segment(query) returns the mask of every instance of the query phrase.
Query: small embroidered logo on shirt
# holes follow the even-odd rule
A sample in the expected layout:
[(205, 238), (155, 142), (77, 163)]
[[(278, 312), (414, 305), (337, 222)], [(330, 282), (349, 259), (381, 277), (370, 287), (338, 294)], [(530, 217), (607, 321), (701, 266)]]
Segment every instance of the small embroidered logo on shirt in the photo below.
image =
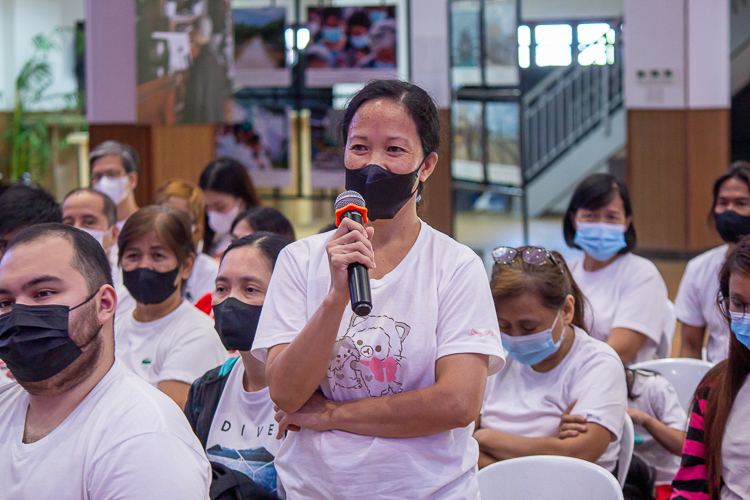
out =
[(147, 358), (142, 360), (142, 364), (146, 365), (151, 364), (152, 361), (149, 359)]
[(487, 336), (494, 336), (494, 334), (491, 330), (487, 330), (479, 329), (481, 330), (476, 330), (472, 328), (470, 335), (478, 336), (480, 338)]

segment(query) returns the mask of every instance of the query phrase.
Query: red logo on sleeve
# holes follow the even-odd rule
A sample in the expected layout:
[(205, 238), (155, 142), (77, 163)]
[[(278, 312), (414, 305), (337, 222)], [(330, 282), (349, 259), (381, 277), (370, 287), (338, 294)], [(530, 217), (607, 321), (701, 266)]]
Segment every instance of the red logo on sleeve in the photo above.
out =
[(494, 336), (494, 333), (490, 330), (482, 329), (476, 330), (472, 328), (470, 335), (476, 336), (480, 338), (490, 336)]

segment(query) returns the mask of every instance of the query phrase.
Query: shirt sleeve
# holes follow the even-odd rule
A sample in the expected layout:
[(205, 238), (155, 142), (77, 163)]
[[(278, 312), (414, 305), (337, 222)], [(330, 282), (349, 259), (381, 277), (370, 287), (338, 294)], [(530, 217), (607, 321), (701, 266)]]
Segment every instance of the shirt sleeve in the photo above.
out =
[(187, 500), (208, 500), (211, 477), (210, 466), (204, 454), (200, 454), (174, 434), (168, 431), (160, 431), (140, 435), (130, 438), (109, 451), (93, 464), (87, 476), (88, 499), (131, 500), (177, 498)]
[(620, 296), (620, 300), (613, 319), (611, 328), (626, 328), (642, 334), (646, 336), (658, 345), (663, 333), (668, 297), (665, 283), (655, 266), (649, 262), (650, 265), (630, 274), (625, 282)]
[(448, 283), (444, 284), (439, 292), (438, 301), (437, 344), (437, 358), (459, 353), (473, 353), (490, 355), (490, 359), (488, 376), (495, 374), (504, 366), (506, 353), (502, 346), (495, 309), (486, 273), (480, 259), (473, 255), (458, 266)]
[(309, 256), (293, 255), (287, 246), (281, 253), (275, 266), (264, 301), (260, 319), (251, 352), (254, 357), (265, 363), (268, 349), (276, 345), (290, 343), (308, 323), (306, 278), (301, 268), (305, 264), (302, 260), (309, 262)]
[(697, 272), (695, 262), (691, 260), (688, 264), (680, 283), (675, 301), (675, 313), (678, 320), (682, 323), (690, 326), (699, 327), (705, 327), (707, 324), (706, 318), (703, 316), (699, 290), (696, 282)]
[(228, 353), (221, 343), (218, 335), (213, 328), (208, 329), (205, 325), (189, 327), (178, 333), (177, 339), (179, 340), (171, 345), (161, 365), (158, 376), (158, 382), (172, 380), (191, 384), (209, 370), (225, 362), (228, 357)]
[(585, 416), (588, 422), (598, 424), (610, 431), (614, 437), (611, 441), (617, 441), (621, 439), (627, 407), (627, 389), (624, 368), (621, 362), (614, 352), (610, 355), (605, 352), (596, 351), (576, 372), (576, 379), (571, 382), (570, 400), (577, 400), (571, 413)]
[(673, 385), (663, 376), (657, 375), (655, 378), (655, 383), (651, 391), (651, 397), (654, 403), (652, 406), (656, 411), (655, 417), (661, 422), (674, 429), (682, 431), (686, 431), (687, 415), (681, 405), (676, 391)]

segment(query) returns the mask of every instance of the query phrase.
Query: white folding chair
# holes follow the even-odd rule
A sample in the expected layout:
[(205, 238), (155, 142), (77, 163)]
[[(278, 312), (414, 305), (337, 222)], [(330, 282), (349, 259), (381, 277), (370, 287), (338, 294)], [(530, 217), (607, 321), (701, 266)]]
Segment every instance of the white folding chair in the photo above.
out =
[(630, 416), (626, 414), (625, 417), (621, 441), (620, 451), (618, 455), (618, 472), (617, 479), (621, 488), (624, 486), (633, 454), (635, 441), (634, 425)]
[(480, 470), (477, 477), (482, 500), (533, 500), (546, 499), (567, 500), (622, 500), (623, 496), (621, 488), (614, 476), (607, 470), (595, 464), (580, 459), (558, 456), (530, 456), (497, 462)]
[(657, 356), (661, 359), (669, 358), (671, 356), (672, 342), (677, 323), (677, 318), (675, 312), (675, 307), (673, 302), (667, 299), (665, 322), (664, 327), (658, 348), (657, 349)]
[(630, 366), (631, 369), (642, 369), (651, 370), (662, 375), (675, 387), (680, 403), (688, 414), (690, 411), (690, 405), (693, 399), (694, 393), (700, 382), (713, 365), (706, 361), (689, 358), (671, 358), (645, 361)]

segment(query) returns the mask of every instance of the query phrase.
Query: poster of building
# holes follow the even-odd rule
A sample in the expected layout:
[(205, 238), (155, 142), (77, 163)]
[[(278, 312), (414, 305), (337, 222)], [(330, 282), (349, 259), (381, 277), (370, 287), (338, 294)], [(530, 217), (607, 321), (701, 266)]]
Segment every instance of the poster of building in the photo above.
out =
[(233, 76), (234, 48), (230, 0), (170, 0), (164, 1), (136, 0), (137, 86), (137, 120), (142, 123), (163, 124), (190, 123), (219, 123), (227, 120), (231, 106), (230, 82)]
[(307, 26), (310, 32), (310, 41), (304, 51), (307, 85), (311, 87), (328, 87), (338, 83), (365, 83), (372, 79), (394, 78), (398, 77), (397, 23), (395, 6), (378, 5), (367, 7), (310, 7), (307, 13), (308, 19)]
[(487, 174), (489, 183), (514, 186), (520, 186), (522, 182), (519, 151), (519, 126), (520, 116), (519, 103), (514, 101), (506, 102), (487, 102), (486, 107), (487, 157), (488, 165)]
[(480, 2), (476, 0), (462, 0), (451, 2), (450, 6), (451, 10), (450, 24), (451, 32), (450, 48), (451, 54), (451, 77), (454, 88), (469, 85), (481, 85), (481, 77), (480, 8)]
[(482, 154), (482, 148), (483, 106), (481, 102), (469, 101), (454, 101), (452, 108), (453, 143), (452, 174), (454, 179), (478, 182), (483, 182), (485, 179)]
[(516, 0), (490, 0), (485, 2), (485, 76), (487, 85), (500, 86), (515, 86), (519, 84), (517, 21), (517, 11)]

